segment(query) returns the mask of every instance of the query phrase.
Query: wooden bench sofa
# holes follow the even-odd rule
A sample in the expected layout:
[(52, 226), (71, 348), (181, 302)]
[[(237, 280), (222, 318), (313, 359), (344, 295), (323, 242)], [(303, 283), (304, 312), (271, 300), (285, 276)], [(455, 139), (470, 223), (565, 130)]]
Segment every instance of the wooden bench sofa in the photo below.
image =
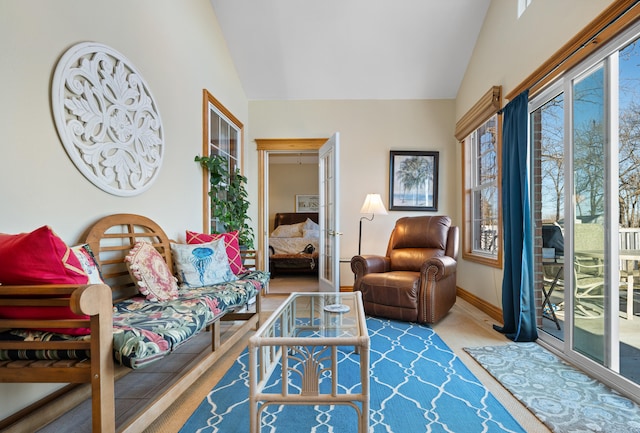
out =
[[(99, 219), (87, 232), (86, 241), (93, 252), (105, 284), (2, 286), (0, 293), (0, 306), (69, 306), (74, 313), (87, 315), (89, 319), (35, 320), (0, 319), (0, 351), (0, 383), (50, 383), (91, 384), (92, 432), (111, 432), (116, 431), (114, 401), (114, 357), (129, 368), (141, 368), (167, 355), (180, 344), (205, 329), (211, 331), (211, 351), (202, 354), (200, 361), (144, 409), (138, 417), (118, 427), (118, 431), (143, 431), (159, 413), (165, 410), (221, 356), (225, 350), (239, 341), (251, 328), (259, 325), (261, 291), (268, 283), (269, 273), (253, 270), (237, 276), (238, 280), (207, 288), (180, 290), (178, 300), (152, 303), (141, 296), (126, 267), (125, 258), (138, 241), (150, 242), (165, 260), (170, 270), (174, 271), (170, 240), (158, 225), (146, 217), (130, 214), (116, 214)], [(155, 328), (164, 306), (172, 308), (170, 321), (184, 313), (189, 326), (188, 332), (179, 320), (169, 323), (166, 335), (157, 335)], [(220, 341), (220, 320), (242, 321), (233, 336)], [(90, 335), (72, 336), (40, 331), (44, 328), (90, 328)], [(147, 310), (149, 317), (143, 317)]]

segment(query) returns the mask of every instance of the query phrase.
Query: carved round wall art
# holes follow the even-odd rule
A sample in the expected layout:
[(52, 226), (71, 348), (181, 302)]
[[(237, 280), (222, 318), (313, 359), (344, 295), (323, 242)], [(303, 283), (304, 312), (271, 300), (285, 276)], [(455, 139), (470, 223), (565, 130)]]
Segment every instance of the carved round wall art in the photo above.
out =
[(68, 154), (78, 169), (96, 186), (109, 193), (119, 196), (132, 196), (142, 193), (152, 185), (161, 168), (165, 146), (161, 119), (155, 102), (144, 79), (127, 58), (110, 47), (95, 42), (84, 42), (71, 47), (58, 62), (53, 78), (52, 89), (52, 109), (58, 134)]

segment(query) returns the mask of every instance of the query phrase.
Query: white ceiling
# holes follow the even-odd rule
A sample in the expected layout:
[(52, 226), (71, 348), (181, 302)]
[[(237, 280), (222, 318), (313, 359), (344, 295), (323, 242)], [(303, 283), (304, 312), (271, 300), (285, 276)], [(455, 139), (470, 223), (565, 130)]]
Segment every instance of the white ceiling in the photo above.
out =
[(249, 100), (358, 99), (448, 99), (455, 98), (491, 0), (211, 0), (214, 9), (243, 86)]

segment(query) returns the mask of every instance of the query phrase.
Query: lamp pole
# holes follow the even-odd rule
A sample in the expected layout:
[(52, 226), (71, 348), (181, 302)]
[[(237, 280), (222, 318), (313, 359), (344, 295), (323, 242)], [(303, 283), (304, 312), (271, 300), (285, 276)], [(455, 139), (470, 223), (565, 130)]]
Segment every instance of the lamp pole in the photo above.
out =
[(372, 214), (371, 218), (361, 217), (359, 223), (359, 240), (358, 251), (358, 255), (361, 255), (361, 248), (362, 230), (362, 223), (363, 219), (365, 219), (369, 221), (372, 221), (374, 218), (374, 214)]
[(375, 214), (381, 214), (386, 215), (387, 213), (386, 209), (385, 209), (379, 194), (367, 194), (365, 201), (360, 211), (360, 214), (371, 214), (371, 218), (367, 218), (366, 216), (361, 216), (359, 223), (359, 234), (358, 255), (362, 254), (361, 253), (362, 225), (362, 219), (370, 221), (374, 220)]

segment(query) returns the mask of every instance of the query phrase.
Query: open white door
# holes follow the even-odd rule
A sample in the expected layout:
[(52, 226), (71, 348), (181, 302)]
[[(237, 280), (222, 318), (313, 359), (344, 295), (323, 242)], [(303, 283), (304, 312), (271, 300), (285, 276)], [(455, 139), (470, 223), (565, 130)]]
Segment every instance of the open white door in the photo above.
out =
[(339, 274), (340, 267), (339, 258), (340, 247), (339, 214), (339, 165), (338, 161), (339, 143), (339, 133), (335, 133), (319, 150), (319, 224), (320, 228), (319, 259), (319, 291), (324, 292), (339, 292), (340, 279)]

